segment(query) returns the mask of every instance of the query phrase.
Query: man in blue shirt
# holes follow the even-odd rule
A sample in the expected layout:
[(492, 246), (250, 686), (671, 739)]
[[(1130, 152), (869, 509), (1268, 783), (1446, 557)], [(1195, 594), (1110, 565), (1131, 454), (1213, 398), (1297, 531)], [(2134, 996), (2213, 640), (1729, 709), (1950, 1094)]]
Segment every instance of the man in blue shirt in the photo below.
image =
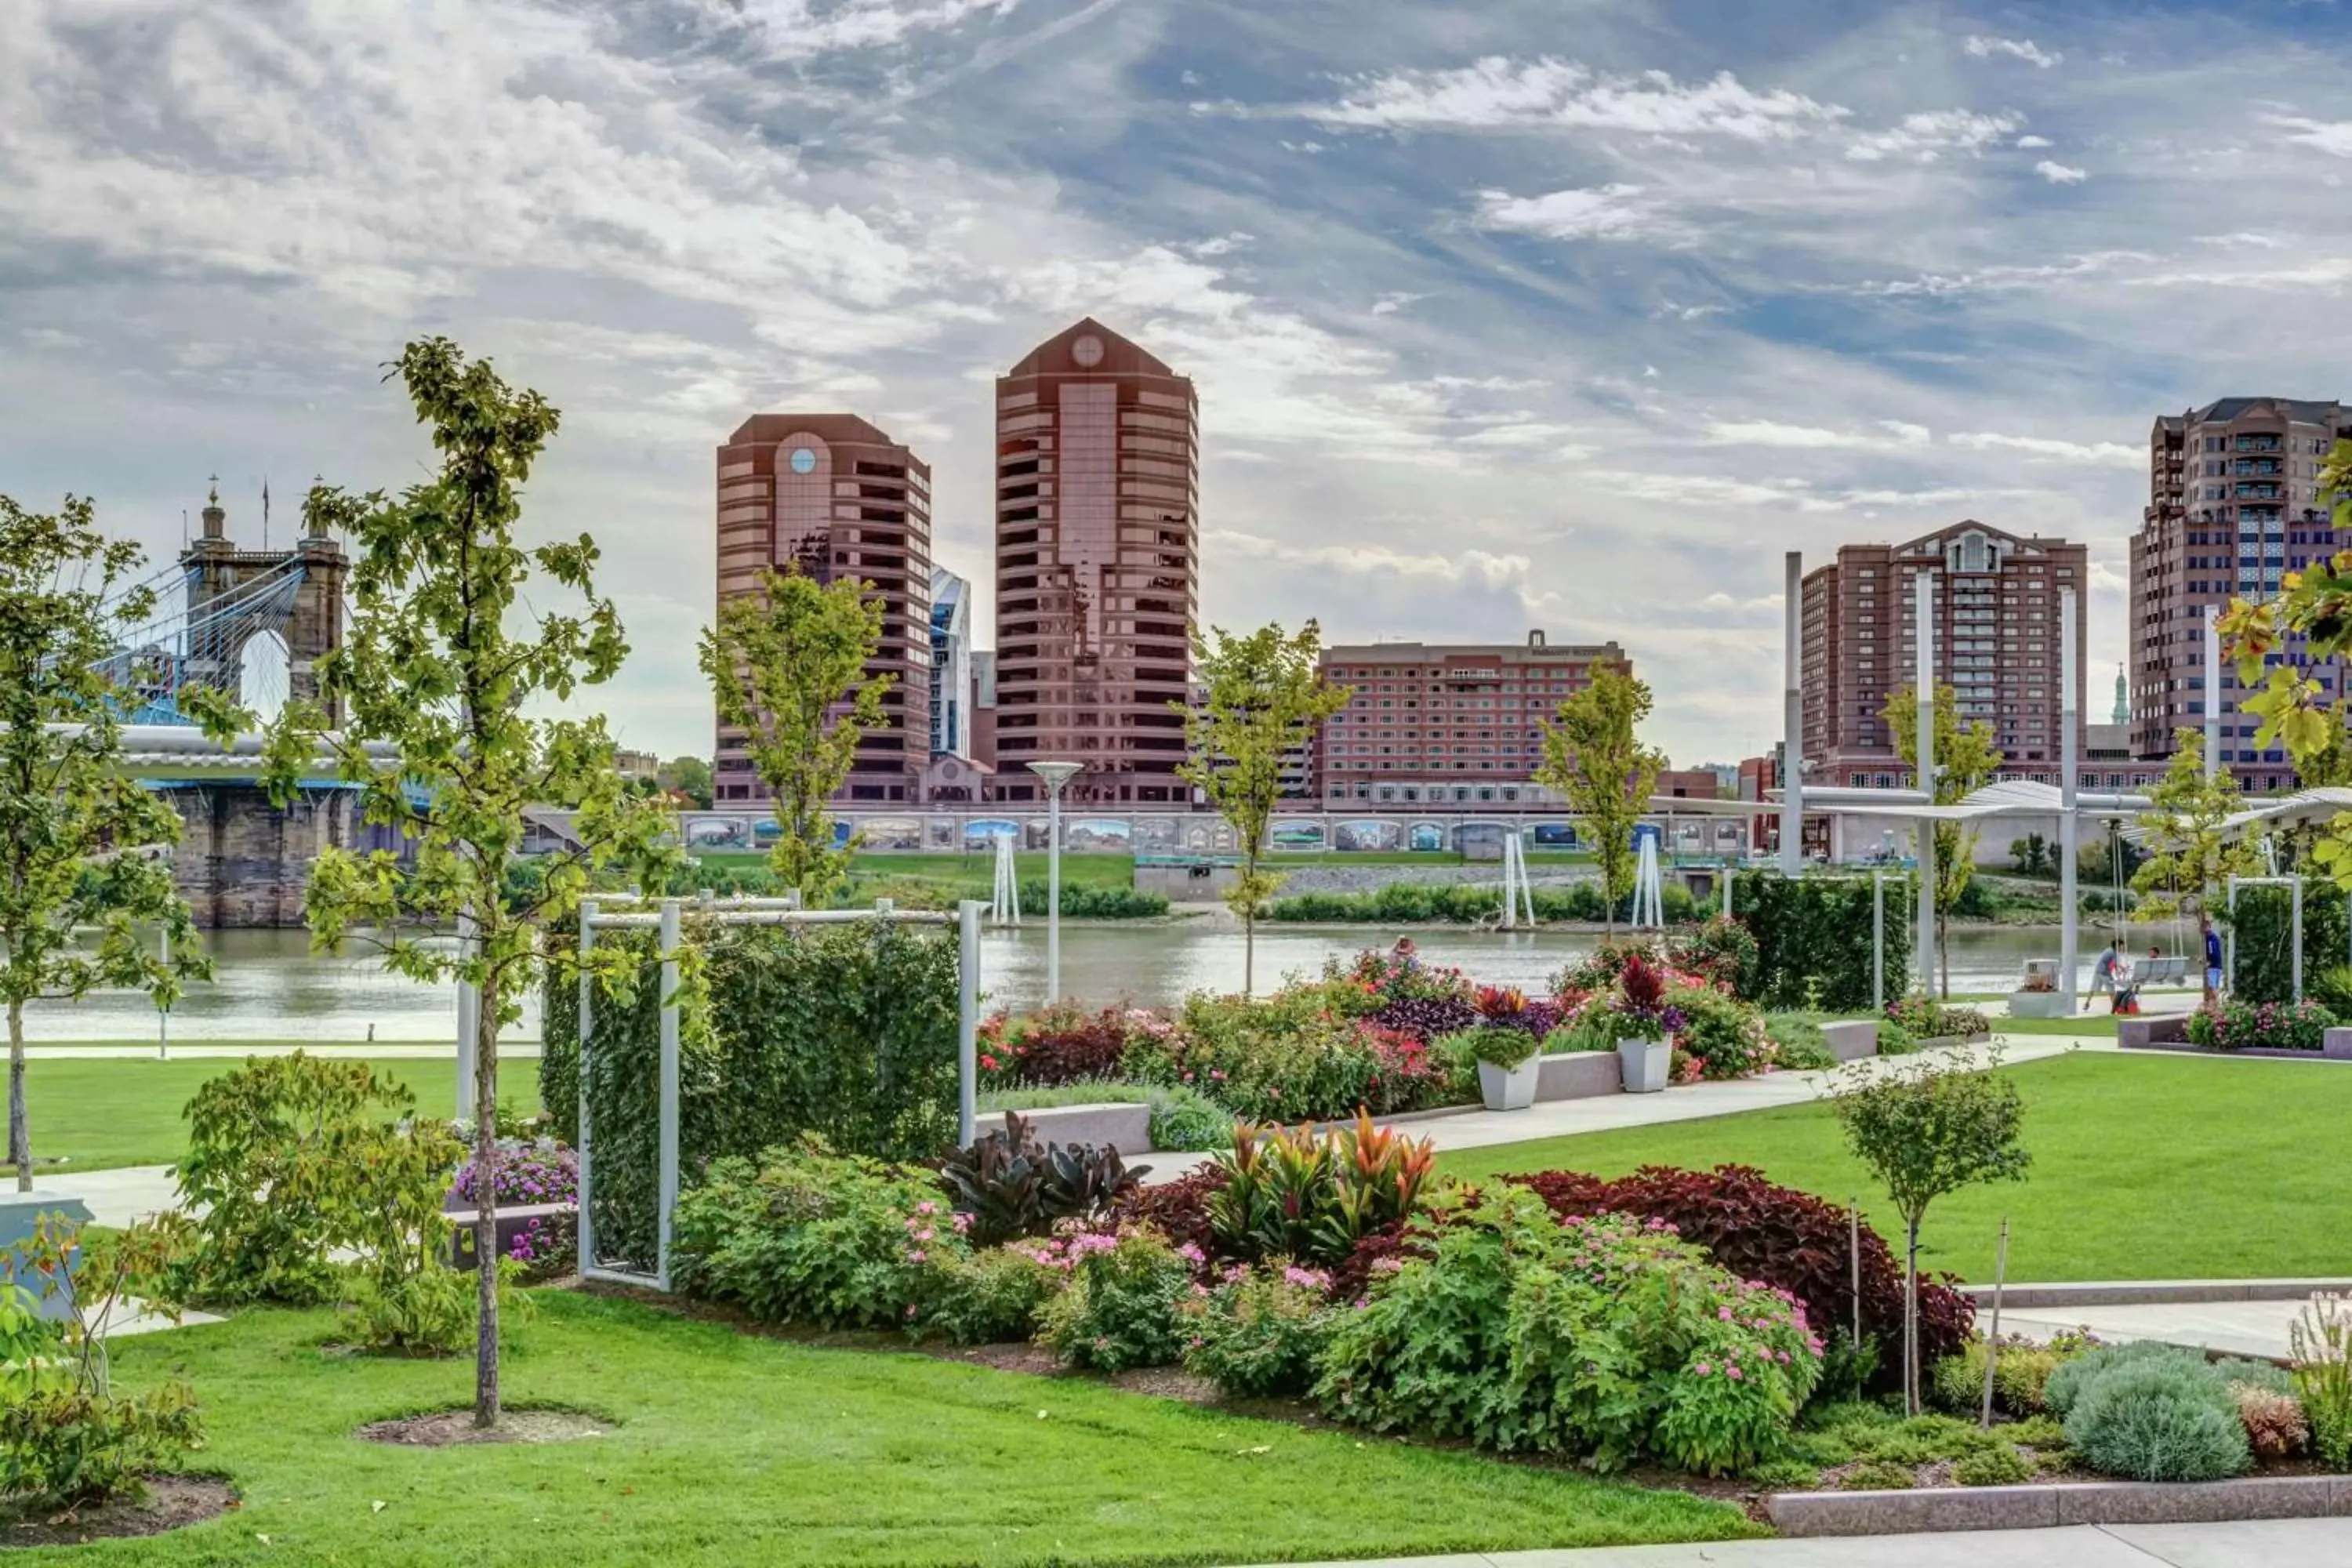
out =
[(2205, 1000), (2210, 1004), (2217, 999), (2222, 984), (2223, 951), (2221, 939), (2209, 914), (2200, 914), (2200, 921), (2203, 934), (2205, 957)]

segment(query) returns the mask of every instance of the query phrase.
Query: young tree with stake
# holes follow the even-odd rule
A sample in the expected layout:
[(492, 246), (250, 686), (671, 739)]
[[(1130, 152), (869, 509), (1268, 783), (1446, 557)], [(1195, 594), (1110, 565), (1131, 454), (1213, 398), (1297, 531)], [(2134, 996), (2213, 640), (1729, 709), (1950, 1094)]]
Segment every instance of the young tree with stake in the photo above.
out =
[(794, 563), (782, 572), (763, 572), (758, 594), (728, 600), (700, 640), (699, 665), (712, 686), (720, 725), (743, 731), (749, 759), (772, 795), (780, 835), (769, 858), (778, 879), (814, 908), (844, 883), (858, 840), (836, 844), (832, 803), (854, 767), (861, 736), (887, 721), (883, 700), (893, 678), (866, 675), (882, 638), (885, 611), (871, 584), (850, 576), (822, 584)]
[(1199, 789), (1234, 831), (1242, 860), (1241, 873), (1226, 901), (1244, 928), (1244, 994), (1254, 986), (1254, 932), (1258, 908), (1280, 885), (1282, 877), (1263, 868), (1268, 830), (1281, 791), (1282, 764), (1312, 737), (1318, 725), (1345, 706), (1351, 692), (1323, 681), (1319, 668), (1319, 626), (1311, 619), (1294, 636), (1274, 623), (1241, 637), (1213, 627), (1206, 639), (1195, 635), (1192, 646), (1202, 694), (1198, 705), (1171, 704), (1184, 718), (1188, 755), (1178, 773)]
[(1850, 1066), (1832, 1085), (1832, 1104), (1855, 1155), (1883, 1181), (1906, 1226), (1906, 1287), (1903, 1374), (1908, 1411), (1918, 1414), (1917, 1257), (1920, 1227), (1932, 1200), (1979, 1182), (2022, 1179), (2031, 1157), (2017, 1142), (2022, 1107), (2015, 1082), (1999, 1072), (2000, 1056), (1995, 1050), (1981, 1071), (1966, 1062), (1940, 1062), (1926, 1058), (1890, 1071), (1871, 1061)]
[[(7, 1157), (20, 1192), (33, 1186), (33, 1156), (26, 1096), (24, 1009), (33, 1000), (79, 998), (98, 986), (141, 990), (168, 1007), (186, 980), (209, 977), (211, 968), (174, 882), (168, 850), (181, 838), (182, 824), (164, 796), (142, 787), (122, 769), (121, 714), (139, 704), (115, 646), (121, 627), (144, 623), (155, 609), (152, 590), (130, 584), (143, 557), (135, 543), (106, 540), (95, 528), (89, 501), (68, 496), (57, 514), (37, 514), (0, 495), (0, 996), (6, 1004), (9, 1046)], [(215, 700), (198, 710), (209, 731), (230, 724), (227, 704)], [(160, 926), (171, 938), (168, 963), (142, 926)]]
[(1636, 868), (1633, 829), (1649, 812), (1649, 800), (1666, 759), (1662, 752), (1641, 744), (1636, 727), (1652, 712), (1653, 698), (1648, 686), (1614, 664), (1594, 663), (1588, 686), (1560, 703), (1556, 721), (1543, 725), (1544, 760), (1535, 774), (1538, 781), (1560, 794), (1591, 845), (1603, 886), (1605, 930), (1612, 938), (1615, 910), (1633, 891)]
[[(496, 1205), (499, 1030), (520, 1020), (524, 998), (544, 970), (542, 938), (548, 925), (572, 915), (596, 870), (625, 862), (650, 886), (676, 856), (663, 847), (669, 814), (628, 788), (604, 719), (533, 718), (526, 710), (570, 702), (614, 676), (628, 650), (614, 605), (593, 587), (598, 550), (589, 535), (528, 548), (520, 542), (520, 487), (557, 426), (558, 413), (535, 392), (511, 390), (486, 361), (469, 362), (451, 341), (436, 337), (409, 343), (394, 368), (439, 457), (432, 476), (394, 498), (316, 487), (305, 503), (310, 528), (346, 530), (354, 546), (352, 622), (342, 646), (319, 663), (321, 698), (341, 705), (346, 727), (331, 731), (315, 705), (291, 704), (269, 735), (267, 779), (282, 798), (321, 747), (334, 756), (341, 777), (359, 786), (364, 819), (396, 830), (414, 844), (413, 866), (388, 853), (325, 849), (313, 863), (305, 908), (315, 945), (333, 951), (353, 935), (379, 945), (392, 971), (425, 983), (464, 982), (479, 991), (474, 1082), (478, 1309), (475, 1425), (494, 1427), (500, 1411)], [(576, 847), (539, 858), (543, 874), (533, 888), (509, 885), (525, 832), (526, 806), (569, 810)], [(542, 608), (551, 587), (584, 602), (577, 614)], [(439, 937), (470, 921), (471, 950), (457, 952)]]

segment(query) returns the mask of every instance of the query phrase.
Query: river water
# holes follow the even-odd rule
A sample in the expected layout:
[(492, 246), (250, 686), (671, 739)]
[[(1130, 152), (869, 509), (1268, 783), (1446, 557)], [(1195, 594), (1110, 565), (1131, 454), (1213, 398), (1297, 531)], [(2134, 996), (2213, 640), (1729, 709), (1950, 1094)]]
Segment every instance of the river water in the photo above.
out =
[[(395, 976), (357, 946), (342, 956), (313, 956), (300, 931), (226, 931), (211, 934), (217, 977), (188, 990), (169, 1019), (173, 1040), (362, 1042), (421, 1042), (451, 1039), (455, 1025), (454, 991)], [(1087, 1002), (1165, 1005), (1193, 990), (1236, 991), (1243, 982), (1243, 940), (1238, 927), (1219, 919), (1066, 925), (1062, 933), (1063, 990)], [(1511, 933), (1439, 928), (1411, 931), (1425, 962), (1459, 966), (1482, 982), (1539, 990), (1553, 973), (1598, 941), (1592, 934), (1547, 931)], [(1986, 928), (1958, 931), (1952, 941), (1951, 978), (1954, 992), (2005, 992), (2014, 986), (2027, 957), (2056, 957), (2056, 928)], [(150, 1001), (134, 994), (102, 993), (72, 1004), (35, 1004), (26, 1021), (31, 1041), (154, 1040), (159, 1018)], [(1264, 992), (1286, 973), (1318, 972), (1325, 959), (1392, 942), (1400, 931), (1371, 925), (1314, 927), (1282, 925), (1262, 928), (1256, 942), (1255, 984)], [(989, 931), (982, 941), (982, 981), (991, 1007), (1028, 1008), (1043, 1001), (1046, 986), (1046, 930), (1034, 921), (1015, 930)], [(539, 1012), (533, 997), (512, 1037), (537, 1038)], [(2102, 940), (2086, 930), (2081, 944), (2084, 976)], [(2168, 942), (2168, 928), (2146, 928), (2133, 935), (2137, 943)]]

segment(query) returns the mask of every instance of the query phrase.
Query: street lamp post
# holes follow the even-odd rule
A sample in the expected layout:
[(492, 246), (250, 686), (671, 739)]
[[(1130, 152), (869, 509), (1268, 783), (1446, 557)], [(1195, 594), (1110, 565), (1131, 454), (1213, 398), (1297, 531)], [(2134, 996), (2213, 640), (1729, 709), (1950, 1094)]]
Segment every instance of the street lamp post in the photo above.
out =
[(1061, 995), (1059, 951), (1061, 826), (1060, 806), (1062, 793), (1069, 779), (1083, 770), (1083, 763), (1065, 760), (1029, 763), (1029, 769), (1045, 782), (1049, 794), (1049, 858), (1047, 1003), (1058, 1001)]

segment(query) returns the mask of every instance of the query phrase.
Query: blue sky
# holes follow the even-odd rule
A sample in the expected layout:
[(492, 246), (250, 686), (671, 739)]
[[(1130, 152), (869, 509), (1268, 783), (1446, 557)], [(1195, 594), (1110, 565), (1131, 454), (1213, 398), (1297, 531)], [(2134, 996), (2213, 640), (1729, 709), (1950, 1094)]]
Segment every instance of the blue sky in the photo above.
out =
[(446, 331), (562, 407), (564, 426), (530, 490), (534, 528), (598, 536), (637, 652), (604, 703), (628, 742), (668, 752), (707, 746), (709, 711), (691, 656), (711, 595), (711, 447), (751, 411), (848, 408), (919, 446), (935, 466), (937, 555), (985, 578), (991, 377), (1072, 319), (1091, 311), (1197, 378), (1203, 404), (1204, 610), (1223, 625), (1318, 616), (1329, 638), (1616, 637), (1658, 690), (1654, 737), (1685, 763), (1759, 752), (1778, 726), (1780, 552), (1913, 536), (1964, 517), (2088, 542), (2094, 707), (2123, 653), (2126, 542), (2143, 502), (2148, 420), (2228, 394), (2352, 397), (2352, 15), (2336, 5), (2006, 6), (1391, 0), (258, 0), (202, 7), (149, 0), (5, 0), (0, 124), (0, 489), (34, 502), (90, 493), (109, 524), (169, 551), (215, 469), (238, 537), (256, 536), (265, 474), (284, 531), (304, 481), (398, 486), (425, 450), (376, 367), (415, 333)]

